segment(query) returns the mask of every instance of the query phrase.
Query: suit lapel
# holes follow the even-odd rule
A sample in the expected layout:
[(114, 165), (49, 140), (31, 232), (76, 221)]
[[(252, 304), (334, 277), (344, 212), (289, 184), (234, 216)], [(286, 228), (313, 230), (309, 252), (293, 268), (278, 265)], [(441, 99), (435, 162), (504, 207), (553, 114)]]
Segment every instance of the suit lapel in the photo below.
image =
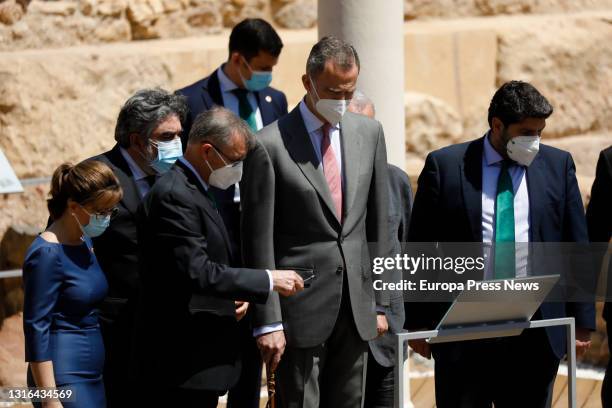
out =
[(224, 223), (219, 213), (213, 206), (207, 192), (193, 172), (179, 160), (177, 160), (176, 165), (183, 173), (189, 183), (188, 187), (198, 191), (201, 197), (197, 200), (196, 204), (200, 205), (221, 231), (226, 244), (226, 248), (231, 260), (232, 252), (229, 237)]
[(360, 169), (360, 164), (362, 160), (361, 153), (361, 136), (355, 123), (351, 118), (351, 114), (347, 113), (343, 117), (341, 124), (341, 144), (343, 151), (342, 158), (343, 156), (344, 179), (346, 184), (344, 189), (343, 210), (345, 221), (347, 220), (356, 194), (359, 179)]
[(208, 78), (208, 79), (203, 85), (203, 89), (202, 96), (203, 102), (207, 109), (211, 109), (214, 105), (223, 106), (223, 100), (221, 92), (220, 87), (217, 71), (215, 70)]
[(321, 164), (318, 159), (300, 113), (298, 105), (295, 109), (286, 116), (284, 120), (279, 121), (279, 129), (285, 145), (290, 155), (305, 176), (317, 192), (322, 200), (334, 216), (340, 226), (336, 212), (328, 185), (323, 173)]
[(460, 165), (460, 175), (464, 204), (472, 231), (472, 235), (474, 238), (474, 242), (482, 242), (482, 163), (483, 147), (484, 137), (471, 143), (467, 149), (463, 161)]
[(115, 145), (111, 151), (107, 153), (107, 157), (110, 163), (116, 168), (114, 172), (120, 183), (123, 189), (123, 196), (121, 201), (128, 211), (133, 214), (136, 214), (139, 205), (141, 201), (141, 198), (139, 193), (132, 173), (128, 164), (121, 153), (119, 145)]
[(277, 119), (277, 115), (275, 114), (272, 97), (263, 90), (259, 92), (254, 92), (259, 107), (262, 120), (263, 126), (266, 126), (273, 122)]
[(547, 182), (544, 175), (544, 164), (540, 157), (541, 153), (540, 152), (526, 170), (526, 177), (529, 200), (530, 242), (537, 242), (541, 241), (539, 222), (540, 218), (539, 213), (542, 209), (543, 202), (542, 198), (542, 194), (545, 190)]

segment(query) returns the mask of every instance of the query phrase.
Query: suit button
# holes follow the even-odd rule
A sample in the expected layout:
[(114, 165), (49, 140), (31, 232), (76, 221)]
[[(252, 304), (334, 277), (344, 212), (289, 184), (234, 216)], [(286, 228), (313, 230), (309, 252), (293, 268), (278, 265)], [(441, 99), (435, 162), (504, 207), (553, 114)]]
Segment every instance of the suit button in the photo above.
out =
[(343, 270), (343, 267), (339, 266), (336, 271), (337, 276), (338, 275), (342, 274)]
[(341, 235), (338, 239), (338, 243), (341, 244), (344, 242), (344, 239)]

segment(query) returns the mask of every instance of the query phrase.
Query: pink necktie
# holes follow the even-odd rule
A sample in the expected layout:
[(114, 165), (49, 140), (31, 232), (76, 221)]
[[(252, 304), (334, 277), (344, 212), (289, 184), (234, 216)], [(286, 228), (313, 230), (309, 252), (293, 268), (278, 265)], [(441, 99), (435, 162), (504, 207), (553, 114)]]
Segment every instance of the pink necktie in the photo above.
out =
[(336, 208), (338, 219), (342, 221), (342, 189), (340, 171), (333, 148), (331, 145), (331, 125), (327, 123), (323, 125), (322, 130), (323, 136), (321, 146), (321, 152), (325, 177), (329, 187), (334, 204)]

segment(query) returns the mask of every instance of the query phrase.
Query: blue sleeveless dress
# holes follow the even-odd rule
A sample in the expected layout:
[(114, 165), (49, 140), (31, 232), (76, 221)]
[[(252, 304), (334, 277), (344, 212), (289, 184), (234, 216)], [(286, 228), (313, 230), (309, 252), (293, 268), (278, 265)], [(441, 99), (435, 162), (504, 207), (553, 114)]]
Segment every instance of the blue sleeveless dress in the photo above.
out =
[[(56, 384), (60, 388), (69, 388), (74, 392), (75, 402), (63, 402), (63, 407), (98, 408), (106, 406), (103, 380), (102, 375), (104, 363), (104, 347), (98, 321), (96, 306), (104, 299), (108, 289), (107, 281), (92, 250), (91, 240), (87, 240), (81, 245), (67, 245), (49, 242), (38, 236), (29, 247), (23, 267), (24, 297), (24, 309), (23, 322), (25, 338), (25, 356), (27, 362), (52, 361)], [(28, 366), (28, 386), (35, 387), (31, 371)], [(41, 403), (34, 403), (34, 407), (40, 407)]]

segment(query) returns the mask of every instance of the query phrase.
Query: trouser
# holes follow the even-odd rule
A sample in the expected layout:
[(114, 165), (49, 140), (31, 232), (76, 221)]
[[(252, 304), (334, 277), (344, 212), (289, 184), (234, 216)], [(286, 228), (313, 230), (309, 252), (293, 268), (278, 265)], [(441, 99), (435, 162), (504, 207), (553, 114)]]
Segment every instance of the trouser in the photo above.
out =
[(553, 386), (559, 364), (559, 360), (550, 347), (547, 335), (544, 329), (527, 329), (520, 336), (492, 339), (448, 343), (435, 345), (432, 350), (435, 360), (435, 380), (436, 404), (438, 408), (491, 408), (494, 403), (496, 408), (544, 408), (550, 406)]
[(260, 353), (252, 333), (251, 323), (248, 315), (239, 322), (239, 331), (241, 338), (242, 362), (242, 367), (240, 377), (237, 384), (229, 391), (228, 398), (228, 408), (259, 408), (260, 395), (261, 389), (262, 361)]
[[(602, 404), (603, 408), (612, 408), (612, 358), (609, 358), (608, 363), (605, 374), (601, 392)], [(612, 355), (612, 322), (607, 322), (606, 327), (608, 339), (608, 345), (610, 352), (611, 357)], [(607, 304), (605, 308), (609, 307)], [(604, 317), (606, 314), (604, 311)]]
[(358, 408), (362, 406), (365, 387), (365, 371), (367, 363), (367, 355), (368, 345), (366, 341), (362, 340), (357, 330), (351, 310), (348, 291), (344, 290), (339, 314), (333, 330), (329, 338), (323, 343), (314, 347), (306, 348), (287, 347), (277, 370), (277, 406), (284, 408)]
[(394, 396), (394, 367), (386, 367), (379, 364), (370, 352), (368, 356), (366, 382), (365, 401), (364, 408), (393, 408)]

